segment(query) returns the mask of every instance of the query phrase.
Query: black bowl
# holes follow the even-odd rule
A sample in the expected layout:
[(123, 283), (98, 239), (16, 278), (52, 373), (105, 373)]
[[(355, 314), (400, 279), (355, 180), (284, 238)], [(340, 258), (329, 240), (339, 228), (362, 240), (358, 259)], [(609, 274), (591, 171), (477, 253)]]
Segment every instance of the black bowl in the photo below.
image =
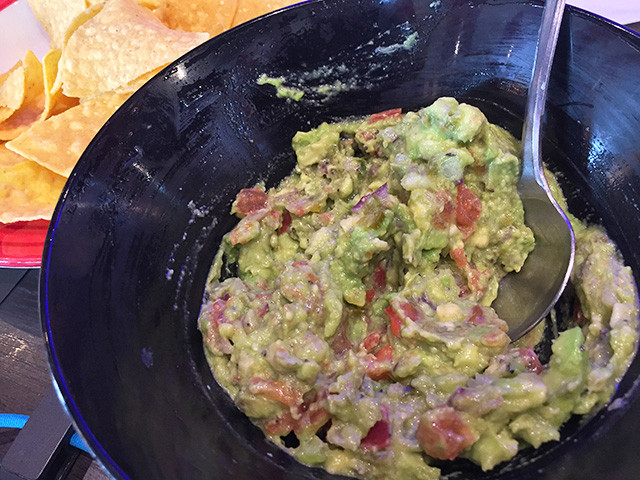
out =
[[(272, 444), (250, 423), (215, 382), (206, 363), (196, 323), (208, 270), (221, 237), (236, 222), (228, 213), (236, 191), (261, 181), (274, 186), (295, 164), (289, 141), (295, 132), (331, 120), (398, 107), (415, 110), (446, 94), (480, 107), (491, 120), (519, 136), (542, 8), (537, 2), (499, 0), (340, 0), (311, 2), (250, 22), (210, 40), (161, 72), (130, 99), (96, 136), (73, 172), (53, 216), (43, 257), (41, 279), (41, 314), (54, 380), (79, 432), (109, 472), (117, 479), (294, 478), (334, 478), (323, 471), (302, 466)], [(544, 151), (551, 166), (562, 175), (571, 209), (581, 217), (603, 223), (640, 279), (640, 157), (640, 38), (619, 26), (575, 8), (567, 8), (549, 91)], [(638, 405), (609, 431), (637, 396), (640, 360), (636, 360), (619, 388), (614, 403), (587, 421), (572, 421), (562, 432), (564, 440), (525, 452), (488, 474), (463, 461), (452, 464), (448, 478), (507, 479), (635, 478)], [(255, 83), (262, 74), (286, 77), (286, 83), (306, 92), (299, 102), (276, 97), (274, 87)], [(342, 84), (330, 97), (319, 93), (318, 86)], [(405, 41), (417, 31), (416, 41), (409, 49)]]

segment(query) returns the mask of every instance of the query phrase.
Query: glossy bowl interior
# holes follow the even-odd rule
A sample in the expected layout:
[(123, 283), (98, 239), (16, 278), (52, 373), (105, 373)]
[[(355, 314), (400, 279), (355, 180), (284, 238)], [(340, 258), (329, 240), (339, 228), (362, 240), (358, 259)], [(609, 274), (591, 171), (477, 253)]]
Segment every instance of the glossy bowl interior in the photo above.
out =
[[(480, 107), (491, 120), (519, 136), (542, 7), (535, 2), (500, 0), (337, 0), (310, 2), (249, 23), (214, 38), (170, 66), (136, 93), (111, 119), (87, 149), (72, 174), (54, 214), (45, 247), (41, 275), (41, 317), (55, 383), (76, 427), (113, 477), (143, 479), (274, 478), (289, 479), (334, 478), (323, 471), (303, 466), (267, 441), (216, 384), (207, 366), (196, 324), (206, 276), (221, 236), (236, 223), (228, 211), (238, 189), (263, 181), (274, 186), (295, 164), (290, 142), (294, 133), (325, 121), (394, 108), (417, 109), (446, 94)], [(544, 151), (548, 163), (560, 173), (573, 212), (604, 224), (640, 279), (640, 134), (640, 38), (623, 28), (571, 7), (564, 22), (549, 91)], [(461, 460), (444, 470), (449, 478), (552, 479), (635, 477), (636, 455), (627, 454), (640, 437), (634, 399), (637, 395), (638, 359), (620, 386), (614, 404), (586, 422), (573, 421), (563, 430), (563, 440), (523, 453), (489, 473)], [(264, 72), (306, 92), (299, 102), (276, 97), (274, 87), (255, 82)], [(330, 95), (319, 93), (321, 85), (342, 85)], [(414, 44), (405, 41), (417, 32)]]

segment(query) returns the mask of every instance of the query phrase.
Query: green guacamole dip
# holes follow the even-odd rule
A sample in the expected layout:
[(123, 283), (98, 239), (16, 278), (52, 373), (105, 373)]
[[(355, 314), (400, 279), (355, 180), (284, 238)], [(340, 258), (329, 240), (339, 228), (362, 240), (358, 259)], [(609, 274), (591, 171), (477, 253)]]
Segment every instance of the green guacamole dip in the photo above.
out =
[[(438, 479), (441, 473), (432, 463), (466, 457), (487, 471), (516, 455), (519, 449), (560, 439), (559, 427), (574, 414), (585, 415), (606, 405), (636, 352), (639, 300), (630, 268), (624, 266), (614, 245), (602, 229), (571, 219), (576, 232), (577, 256), (571, 279), (578, 299), (569, 327), (555, 338), (550, 359), (542, 364), (535, 347), (542, 337), (540, 329), (513, 345), (506, 333), (507, 327), (491, 307), (500, 279), (510, 271), (518, 271), (535, 245), (533, 234), (523, 221), (523, 208), (515, 187), (519, 172), (519, 143), (503, 129), (489, 123), (479, 109), (444, 97), (419, 112), (384, 111), (359, 121), (321, 125), (312, 131), (296, 133), (292, 143), (298, 159), (294, 172), (269, 192), (261, 186), (240, 190), (232, 208), (241, 221), (225, 237), (212, 268), (199, 321), (207, 356), (215, 378), (240, 408), (273, 440), (305, 464), (323, 467), (329, 472), (369, 479)], [(237, 267), (238, 277), (228, 278), (227, 266)], [(560, 201), (564, 201), (553, 177), (548, 176)]]

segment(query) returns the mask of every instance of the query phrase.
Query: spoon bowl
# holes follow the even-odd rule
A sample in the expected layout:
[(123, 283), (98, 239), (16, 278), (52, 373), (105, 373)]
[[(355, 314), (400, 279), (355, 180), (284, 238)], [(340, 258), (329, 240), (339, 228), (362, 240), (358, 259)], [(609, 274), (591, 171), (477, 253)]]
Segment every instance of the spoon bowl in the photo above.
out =
[(522, 140), (522, 173), (517, 186), (524, 207), (525, 223), (534, 233), (536, 244), (520, 272), (507, 275), (500, 283), (498, 295), (492, 306), (509, 327), (509, 336), (514, 341), (529, 332), (548, 314), (560, 297), (569, 279), (575, 255), (575, 240), (573, 230), (566, 215), (553, 196), (545, 177), (543, 164), (541, 159), (540, 134), (550, 74), (565, 6), (565, 0), (547, 0), (544, 7), (534, 68), (528, 94)]

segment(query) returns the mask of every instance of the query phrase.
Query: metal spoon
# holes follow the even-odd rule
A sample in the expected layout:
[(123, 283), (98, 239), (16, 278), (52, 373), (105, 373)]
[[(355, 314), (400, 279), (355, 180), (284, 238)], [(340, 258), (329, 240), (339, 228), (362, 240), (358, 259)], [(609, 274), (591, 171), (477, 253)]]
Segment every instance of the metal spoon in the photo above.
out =
[(548, 314), (559, 298), (569, 278), (574, 261), (575, 241), (573, 230), (567, 217), (552, 195), (544, 175), (541, 158), (540, 129), (545, 106), (549, 78), (566, 0), (547, 0), (544, 7), (536, 57), (528, 95), (523, 133), (523, 169), (518, 185), (518, 191), (522, 199), (525, 215), (525, 223), (532, 229), (537, 243), (520, 272), (507, 274), (500, 283), (498, 294), (493, 306), (500, 317), (508, 323), (510, 339), (515, 340), (528, 332)]

